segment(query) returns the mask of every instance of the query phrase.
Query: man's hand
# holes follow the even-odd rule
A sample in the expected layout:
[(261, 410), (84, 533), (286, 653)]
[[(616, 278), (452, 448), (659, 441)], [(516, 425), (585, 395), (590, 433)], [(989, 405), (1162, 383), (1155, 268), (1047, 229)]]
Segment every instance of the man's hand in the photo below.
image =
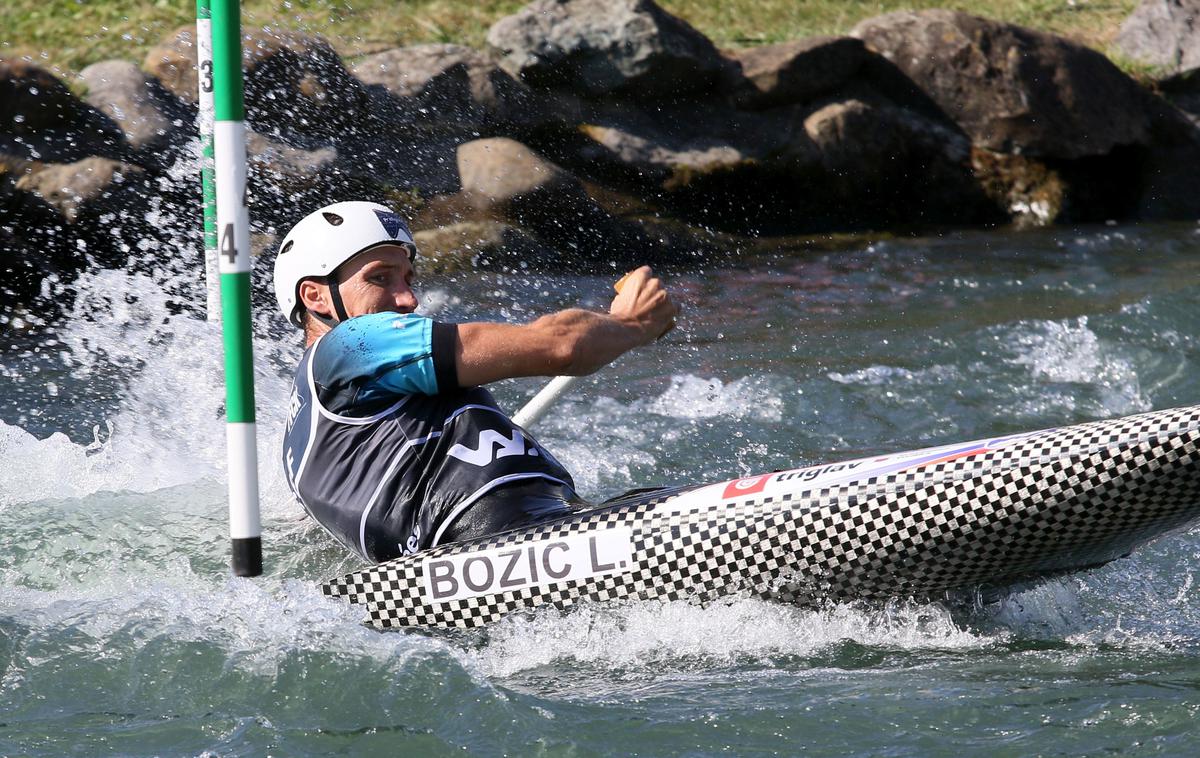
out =
[(610, 315), (624, 323), (637, 327), (643, 335), (642, 344), (647, 344), (663, 336), (674, 327), (678, 309), (659, 279), (654, 277), (650, 266), (642, 266), (624, 276), (615, 286), (618, 293), (610, 306)]

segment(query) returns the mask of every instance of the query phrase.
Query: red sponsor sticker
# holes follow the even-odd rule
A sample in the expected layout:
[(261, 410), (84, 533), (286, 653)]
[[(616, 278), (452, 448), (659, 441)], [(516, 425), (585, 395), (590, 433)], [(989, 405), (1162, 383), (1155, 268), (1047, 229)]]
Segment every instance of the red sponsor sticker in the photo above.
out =
[(765, 474), (757, 476), (735, 480), (727, 484), (722, 497), (728, 499), (756, 493), (762, 492), (771, 475)]

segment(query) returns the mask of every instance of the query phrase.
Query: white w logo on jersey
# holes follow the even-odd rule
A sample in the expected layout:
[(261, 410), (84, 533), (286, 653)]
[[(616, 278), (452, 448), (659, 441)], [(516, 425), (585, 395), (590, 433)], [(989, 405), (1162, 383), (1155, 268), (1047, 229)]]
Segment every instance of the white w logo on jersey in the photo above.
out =
[[(480, 433), (478, 447), (473, 449), (457, 443), (449, 449), (448, 455), (472, 465), (482, 467), (499, 458), (517, 455), (539, 456), (540, 452), (536, 445), (531, 445), (527, 451), (524, 436), (520, 430), (513, 429), (511, 439), (494, 430), (485, 430)], [(499, 450), (494, 448), (499, 444)]]

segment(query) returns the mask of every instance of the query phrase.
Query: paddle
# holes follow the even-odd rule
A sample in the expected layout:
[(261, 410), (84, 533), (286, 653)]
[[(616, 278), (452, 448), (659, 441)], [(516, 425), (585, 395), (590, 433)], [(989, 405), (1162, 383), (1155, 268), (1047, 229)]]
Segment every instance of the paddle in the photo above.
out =
[[(554, 403), (576, 384), (583, 377), (573, 376), (558, 376), (553, 379), (513, 416), (512, 420), (519, 426), (526, 427), (536, 423)], [(628, 272), (614, 284), (614, 290), (619, 294), (626, 281), (633, 272)], [(673, 323), (666, 331), (674, 327)]]

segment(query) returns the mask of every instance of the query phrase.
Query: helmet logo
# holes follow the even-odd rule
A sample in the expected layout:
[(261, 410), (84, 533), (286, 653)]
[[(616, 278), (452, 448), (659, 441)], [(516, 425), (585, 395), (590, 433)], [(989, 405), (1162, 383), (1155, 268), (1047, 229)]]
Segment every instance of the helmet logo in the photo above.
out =
[(344, 219), (340, 216), (334, 213), (328, 212), (323, 212), (322, 215), (328, 223), (334, 226), (339, 226), (343, 223)]
[(407, 236), (411, 238), (411, 234), (407, 226), (402, 218), (393, 212), (373, 209), (381, 224), (388, 235), (393, 239), (397, 238), (398, 232), (402, 229)]

